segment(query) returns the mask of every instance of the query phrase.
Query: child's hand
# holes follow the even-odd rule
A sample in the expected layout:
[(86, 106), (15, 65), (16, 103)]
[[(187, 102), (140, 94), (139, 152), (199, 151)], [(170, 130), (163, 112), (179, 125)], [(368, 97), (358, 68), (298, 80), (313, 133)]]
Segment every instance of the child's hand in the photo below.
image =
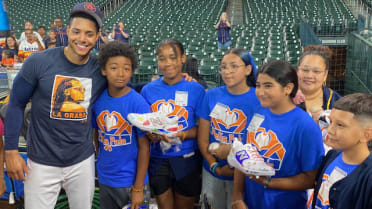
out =
[(132, 191), (131, 194), (131, 209), (139, 209), (139, 208), (141, 205), (144, 199), (143, 196), (143, 190), (142, 192)]
[(182, 73), (182, 75), (185, 79), (185, 80), (189, 82), (193, 81), (197, 82), (194, 78), (187, 73)]
[(156, 136), (158, 136), (158, 135), (151, 132), (147, 132), (147, 137), (152, 141), (150, 142), (156, 143), (160, 141), (160, 138)]
[(234, 175), (234, 170), (230, 168), (231, 167), (227, 164), (221, 167), (217, 167), (216, 170), (216, 174), (222, 176), (226, 176), (230, 177)]
[(264, 185), (266, 182), (268, 178), (267, 176), (257, 176), (249, 175), (248, 177), (252, 180), (260, 184)]
[(246, 205), (243, 200), (237, 200), (233, 201), (231, 207), (232, 205), (232, 209), (248, 209)]
[(213, 150), (210, 151), (211, 154), (219, 158), (220, 159), (224, 160), (228, 158), (227, 157), (230, 151), (231, 147), (230, 145), (222, 143), (219, 143), (219, 147), (217, 149)]

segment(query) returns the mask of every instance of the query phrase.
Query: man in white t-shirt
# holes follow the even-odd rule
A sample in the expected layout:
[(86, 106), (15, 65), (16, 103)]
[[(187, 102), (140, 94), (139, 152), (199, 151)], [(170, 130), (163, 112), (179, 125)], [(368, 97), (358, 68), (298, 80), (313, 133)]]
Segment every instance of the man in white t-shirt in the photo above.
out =
[(33, 30), (29, 29), (26, 29), (24, 33), (25, 33), (26, 40), (21, 41), (18, 51), (18, 56), (22, 62), (29, 56), (33, 53), (43, 50), (44, 50), (44, 48), (41, 41), (33, 34)]
[[(33, 29), (33, 25), (31, 21), (26, 21), (25, 24), (25, 31), (29, 29), (32, 30), (33, 32), (33, 35), (37, 37), (43, 47), (44, 49), (45, 47), (43, 41), (39, 33), (35, 31), (34, 32)], [(26, 40), (25, 32), (22, 32), (22, 33), (19, 40), (20, 43), (25, 40)]]

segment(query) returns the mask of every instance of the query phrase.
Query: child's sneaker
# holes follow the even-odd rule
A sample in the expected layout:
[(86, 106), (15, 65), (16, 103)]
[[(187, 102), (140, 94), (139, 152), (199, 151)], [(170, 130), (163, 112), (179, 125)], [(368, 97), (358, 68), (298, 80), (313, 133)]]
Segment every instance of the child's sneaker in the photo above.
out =
[(250, 144), (243, 145), (239, 140), (234, 140), (233, 144), (228, 156), (228, 163), (232, 166), (238, 169), (244, 173), (248, 175), (265, 176), (271, 176), (275, 175), (275, 169), (267, 165), (255, 147)]
[(132, 113), (128, 114), (128, 120), (135, 126), (145, 131), (150, 131), (154, 133), (161, 134), (172, 135), (172, 134), (177, 132), (178, 130), (178, 117), (168, 118), (165, 114), (158, 112), (154, 112), (152, 113), (148, 113), (142, 114)]

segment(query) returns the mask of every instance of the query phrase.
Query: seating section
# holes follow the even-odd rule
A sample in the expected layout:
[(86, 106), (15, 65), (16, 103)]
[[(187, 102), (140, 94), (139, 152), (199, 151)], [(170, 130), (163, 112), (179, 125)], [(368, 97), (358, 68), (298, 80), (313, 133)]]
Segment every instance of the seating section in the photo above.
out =
[[(150, 81), (152, 75), (160, 75), (155, 58), (156, 47), (161, 40), (168, 38), (176, 38), (183, 43), (187, 55), (197, 58), (199, 66), (199, 72), (211, 86), (220, 85), (221, 80), (219, 75), (211, 76), (211, 72), (216, 72), (223, 56), (227, 49), (217, 49), (217, 34), (214, 26), (217, 22), (222, 11), (226, 10), (227, 0), (137, 0), (127, 0), (121, 7), (107, 16), (104, 21), (105, 29), (111, 30), (114, 24), (123, 21), (131, 36), (130, 43), (136, 50), (139, 56), (139, 66), (132, 79), (133, 82), (143, 82)], [(298, 60), (302, 50), (298, 33), (300, 20), (308, 22), (318, 36), (342, 36), (355, 28), (357, 22), (350, 11), (341, 0), (319, 0), (315, 1), (301, 0), (243, 0), (244, 25), (233, 25), (231, 31), (232, 47), (245, 48), (252, 54), (258, 68), (271, 59), (284, 59), (295, 65)], [(71, 8), (78, 0), (60, 0), (56, 1), (44, 0), (8, 0), (8, 9), (11, 23), (14, 27), (18, 37), (23, 30), (24, 21), (28, 19), (32, 20), (35, 26), (44, 25), (48, 28), (56, 16), (61, 16), (66, 22)], [(101, 7), (105, 4), (106, 0), (94, 0), (93, 2)]]
[(135, 47), (140, 60), (138, 69), (134, 73), (132, 80), (134, 82), (143, 82), (151, 80), (150, 74), (155, 75), (160, 74), (157, 65), (155, 57), (156, 48), (160, 41), (167, 38), (176, 38), (184, 44), (186, 55), (197, 57), (200, 69), (207, 68), (214, 69), (214, 76), (210, 76), (210, 71), (206, 72), (199, 70), (203, 78), (209, 81), (210, 85), (219, 85), (220, 80), (216, 69), (225, 50), (217, 50), (216, 38), (217, 36), (214, 26), (218, 20), (220, 14), (226, 6), (226, 0), (203, 0), (205, 1), (193, 0), (186, 1), (182, 0), (171, 0), (173, 1), (161, 0), (156, 1), (150, 0), (128, 0), (121, 8), (114, 12), (105, 19), (104, 24), (105, 28), (111, 28), (120, 21), (125, 22), (125, 27), (131, 35), (130, 44)]
[(237, 29), (233, 28), (233, 43), (235, 42), (237, 47), (246, 46), (251, 52), (258, 66), (272, 59), (284, 59), (295, 65), (302, 51), (299, 39), (298, 30), (300, 21), (304, 20), (313, 28), (315, 33), (319, 36), (343, 36), (347, 32), (356, 28), (356, 21), (351, 12), (341, 0), (320, 0), (316, 1), (300, 0), (273, 1), (261, 0), (243, 0), (245, 25), (242, 33), (239, 28)]
[[(59, 16), (63, 19), (65, 24), (67, 23), (70, 11), (75, 4), (82, 1), (76, 0), (8, 0), (6, 6), (8, 11), (9, 19), (10, 23), (14, 29), (16, 36), (19, 37), (24, 30), (24, 23), (26, 20), (30, 20), (33, 22), (35, 31), (37, 27), (43, 25), (49, 30), (51, 23)], [(106, 0), (89, 0), (93, 3), (98, 7), (102, 7), (106, 2)]]

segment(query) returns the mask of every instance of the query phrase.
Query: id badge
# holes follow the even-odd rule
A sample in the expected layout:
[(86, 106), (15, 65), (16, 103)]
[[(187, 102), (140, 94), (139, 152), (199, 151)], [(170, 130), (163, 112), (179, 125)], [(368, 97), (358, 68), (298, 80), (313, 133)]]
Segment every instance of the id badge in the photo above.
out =
[(227, 110), (227, 106), (221, 103), (217, 103), (214, 107), (209, 115), (211, 117), (217, 119), (222, 119), (225, 114)]
[(255, 113), (248, 126), (247, 131), (250, 132), (255, 132), (261, 125), (265, 118), (264, 116), (257, 113)]
[(183, 106), (187, 106), (188, 104), (188, 92), (184, 91), (176, 91), (175, 96), (175, 101), (176, 105)]

